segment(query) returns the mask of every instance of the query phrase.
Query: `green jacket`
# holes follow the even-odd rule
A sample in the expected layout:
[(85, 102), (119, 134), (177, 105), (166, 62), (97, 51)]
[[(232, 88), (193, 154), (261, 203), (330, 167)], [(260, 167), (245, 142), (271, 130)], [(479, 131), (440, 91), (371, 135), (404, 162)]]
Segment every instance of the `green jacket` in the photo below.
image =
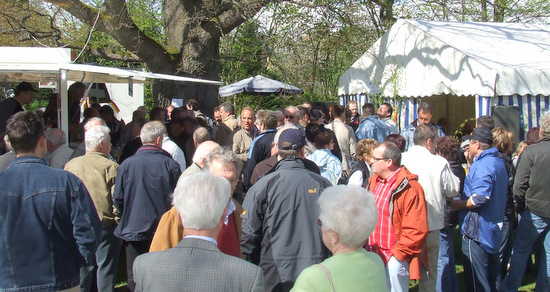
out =
[(115, 181), (119, 165), (109, 159), (102, 153), (94, 151), (89, 151), (83, 156), (74, 158), (65, 165), (65, 170), (69, 171), (81, 179), (88, 190), (93, 201), (104, 228), (110, 226), (118, 221), (118, 215), (113, 205), (113, 199), (112, 194), (114, 190)]

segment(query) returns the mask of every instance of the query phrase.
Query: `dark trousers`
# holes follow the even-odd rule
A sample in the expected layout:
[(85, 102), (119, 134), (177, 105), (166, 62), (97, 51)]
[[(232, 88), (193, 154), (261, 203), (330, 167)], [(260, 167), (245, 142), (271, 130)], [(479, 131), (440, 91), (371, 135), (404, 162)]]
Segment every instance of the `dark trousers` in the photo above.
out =
[(500, 292), (501, 281), (499, 257), (499, 253), (491, 254), (485, 252), (477, 242), (463, 235), (462, 246), (462, 251), (464, 271), (464, 276), (466, 284), (466, 290), (474, 292)]
[(131, 291), (135, 291), (135, 283), (133, 275), (133, 264), (135, 259), (140, 255), (148, 252), (149, 251), (152, 240), (148, 240), (144, 241), (139, 241), (125, 242), (126, 257), (127, 265), (127, 288)]
[(116, 283), (117, 268), (122, 241), (114, 236), (113, 232), (116, 227), (116, 224), (102, 228), (102, 237), (95, 254), (94, 262), (88, 266), (82, 267), (80, 273), (81, 277), (80, 292), (97, 291), (105, 292), (114, 291), (114, 287)]

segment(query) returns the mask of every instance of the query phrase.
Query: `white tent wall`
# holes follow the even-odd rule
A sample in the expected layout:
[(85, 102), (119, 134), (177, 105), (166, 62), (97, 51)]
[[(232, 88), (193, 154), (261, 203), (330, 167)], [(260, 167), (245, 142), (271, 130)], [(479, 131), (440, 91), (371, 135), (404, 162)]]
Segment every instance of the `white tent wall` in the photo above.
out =
[[(430, 102), (435, 109), (432, 121), (436, 122), (443, 116), (447, 118), (448, 126), (447, 133), (452, 133), (466, 119), (491, 114), (491, 107), (498, 105), (512, 105), (520, 107), (521, 120), (520, 125), (522, 132), (538, 125), (538, 119), (548, 108), (548, 97), (550, 93), (550, 26), (539, 26), (517, 23), (477, 23), (422, 21), (400, 19), (339, 78), (339, 89), (340, 103), (344, 105), (350, 100), (357, 100), (360, 105), (372, 100), (367, 96), (377, 96), (389, 101), (397, 107), (399, 112), (395, 118), (401, 129), (416, 118), (416, 108), (420, 101)], [(395, 96), (406, 97), (403, 101), (395, 100)]]

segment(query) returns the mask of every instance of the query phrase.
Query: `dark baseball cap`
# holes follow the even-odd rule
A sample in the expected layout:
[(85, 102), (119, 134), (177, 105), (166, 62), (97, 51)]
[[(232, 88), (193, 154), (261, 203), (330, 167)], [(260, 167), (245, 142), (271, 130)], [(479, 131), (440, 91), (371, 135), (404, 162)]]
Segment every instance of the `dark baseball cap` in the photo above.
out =
[(33, 91), (37, 91), (33, 86), (31, 83), (27, 82), (20, 82), (15, 89), (15, 94), (17, 95), (22, 92)]
[(485, 127), (477, 127), (479, 128), (475, 128), (470, 138), (470, 139), (479, 141), (479, 142), (487, 144), (492, 144), (493, 140), (493, 138), (492, 133), (490, 129)]
[[(287, 129), (282, 132), (279, 137), (278, 144), (278, 148), (282, 150), (297, 150), (305, 146), (305, 137), (303, 133), (299, 130), (297, 129)], [(283, 147), (283, 143), (285, 143), (285, 147)]]

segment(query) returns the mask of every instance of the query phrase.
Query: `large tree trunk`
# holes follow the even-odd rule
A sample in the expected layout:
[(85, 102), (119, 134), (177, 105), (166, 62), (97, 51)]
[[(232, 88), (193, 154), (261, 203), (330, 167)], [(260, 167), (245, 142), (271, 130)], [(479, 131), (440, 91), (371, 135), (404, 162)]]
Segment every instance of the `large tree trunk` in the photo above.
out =
[[(278, 0), (164, 0), (163, 21), (168, 41), (166, 45), (161, 44), (149, 37), (135, 24), (129, 12), (125, 0), (105, 0), (103, 7), (99, 9), (90, 6), (78, 0), (45, 0), (64, 9), (85, 23), (97, 29), (110, 35), (128, 50), (143, 60), (152, 72), (177, 75), (218, 81), (220, 69), (219, 43), (222, 35), (228, 33), (254, 15), (269, 2)], [(177, 98), (187, 99), (195, 98), (205, 113), (210, 114), (217, 103), (218, 97), (218, 86), (193, 83), (159, 82), (152, 88), (156, 105), (165, 106), (170, 99)]]

